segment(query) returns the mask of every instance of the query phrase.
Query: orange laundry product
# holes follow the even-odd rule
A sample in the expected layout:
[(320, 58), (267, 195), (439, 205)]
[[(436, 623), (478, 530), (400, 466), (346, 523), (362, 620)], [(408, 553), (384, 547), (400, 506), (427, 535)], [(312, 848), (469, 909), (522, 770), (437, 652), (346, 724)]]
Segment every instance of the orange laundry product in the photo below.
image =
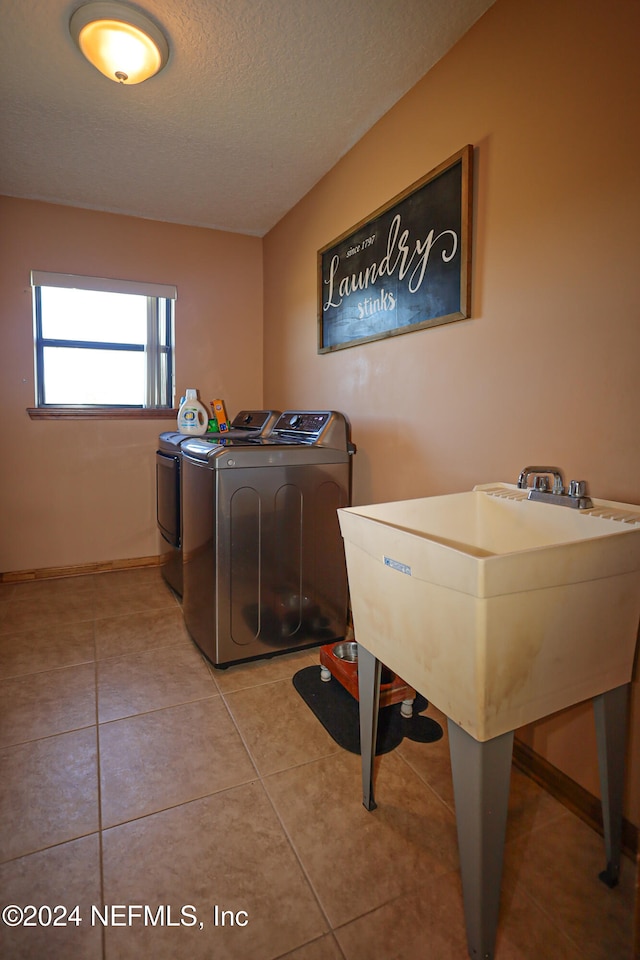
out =
[(211, 401), (213, 412), (218, 424), (218, 432), (223, 433), (228, 432), (230, 427), (223, 399), (215, 399)]

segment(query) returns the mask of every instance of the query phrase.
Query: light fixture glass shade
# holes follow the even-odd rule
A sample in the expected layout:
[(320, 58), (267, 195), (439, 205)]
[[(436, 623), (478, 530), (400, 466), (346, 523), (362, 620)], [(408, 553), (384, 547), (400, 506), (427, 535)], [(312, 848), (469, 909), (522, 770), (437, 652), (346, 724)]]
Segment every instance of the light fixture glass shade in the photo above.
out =
[(70, 32), (85, 57), (102, 73), (114, 81), (126, 84), (137, 84), (156, 74), (167, 62), (169, 51), (166, 39), (158, 28), (142, 14), (122, 4), (115, 2), (93, 2), (80, 7), (73, 15), (70, 22)]

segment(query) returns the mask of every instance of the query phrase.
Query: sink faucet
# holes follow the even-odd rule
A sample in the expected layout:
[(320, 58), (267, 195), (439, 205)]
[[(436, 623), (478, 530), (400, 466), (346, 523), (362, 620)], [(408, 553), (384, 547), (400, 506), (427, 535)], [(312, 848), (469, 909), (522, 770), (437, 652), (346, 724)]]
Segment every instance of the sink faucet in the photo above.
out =
[[(527, 489), (528, 485), (528, 479), (530, 475), (536, 475), (536, 479), (540, 475), (550, 474), (554, 477), (552, 493), (560, 495), (564, 494), (564, 485), (561, 468), (550, 466), (527, 466), (521, 472), (518, 479), (518, 487), (522, 489)], [(542, 482), (536, 485), (534, 480), (534, 485), (539, 489), (546, 490), (547, 488)]]
[[(527, 466), (520, 473), (517, 484), (518, 488), (528, 490), (528, 499), (540, 501), (582, 509), (589, 509), (593, 507), (593, 503), (590, 497), (586, 495), (586, 481), (571, 480), (567, 490), (565, 490), (562, 472), (559, 468), (551, 466)], [(553, 486), (550, 490), (547, 475), (553, 476)], [(527, 487), (530, 475), (534, 476), (532, 488)]]

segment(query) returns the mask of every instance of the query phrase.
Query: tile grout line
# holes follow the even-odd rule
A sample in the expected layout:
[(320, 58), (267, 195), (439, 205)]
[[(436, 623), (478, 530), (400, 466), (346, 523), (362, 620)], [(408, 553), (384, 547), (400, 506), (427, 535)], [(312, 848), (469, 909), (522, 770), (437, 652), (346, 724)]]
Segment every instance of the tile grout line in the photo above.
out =
[[(150, 817), (166, 811), (176, 809), (194, 802), (219, 795), (247, 784), (259, 781), (261, 777), (251, 753), (216, 682), (209, 663), (194, 644), (194, 648), (201, 656), (203, 661), (207, 667), (215, 688), (209, 695), (149, 709), (144, 711), (98, 722), (98, 728), (122, 722), (128, 722), (135, 719), (197, 703), (201, 703), (218, 698), (222, 701), (232, 723), (238, 734), (253, 769), (253, 775), (247, 780), (240, 783), (173, 803), (165, 807), (123, 820), (105, 827), (101, 824), (101, 831), (110, 829)], [(156, 649), (165, 649), (169, 646), (181, 646), (181, 644), (169, 644), (164, 647)], [(98, 662), (104, 663), (106, 659)]]
[[(96, 620), (93, 620), (92, 625), (94, 652), (95, 709), (96, 747), (97, 787), (98, 817), (98, 829), (100, 888), (101, 904), (105, 903), (104, 876), (103, 839), (102, 806), (101, 783), (100, 727), (99, 718), (99, 662), (97, 656)], [(106, 934), (104, 926), (101, 930), (101, 948), (102, 960), (106, 960)]]
[[(239, 725), (236, 721), (231, 708), (226, 699), (227, 696), (233, 696), (237, 693), (243, 693), (247, 690), (253, 688), (243, 688), (241, 691), (233, 690), (226, 693), (221, 692), (220, 695), (241, 740), (256, 770), (257, 776), (261, 779), (282, 773), (288, 770), (292, 770), (300, 768), (313, 763), (321, 759), (325, 759), (339, 753), (341, 748), (338, 744), (328, 753), (300, 761), (278, 769), (272, 770), (265, 774), (261, 773), (242, 732)], [(277, 680), (261, 682), (260, 684), (255, 684), (255, 687), (286, 682), (286, 678), (280, 678)]]
[(100, 726), (104, 726), (117, 723), (134, 720), (138, 717), (144, 717), (167, 710), (175, 709), (192, 704), (205, 702), (211, 700), (221, 695), (215, 692), (210, 695), (187, 700), (183, 700), (178, 703), (173, 703), (142, 710), (138, 712), (108, 719), (100, 722)]
[(529, 900), (535, 907), (546, 919), (549, 924), (555, 929), (559, 936), (567, 942), (579, 954), (582, 948), (572, 937), (563, 922), (559, 922), (554, 918), (554, 914), (549, 911), (535, 896), (528, 888), (523, 885), (520, 888), (520, 894)]
[(294, 856), (319, 908), (322, 916), (327, 924), (328, 930), (337, 946), (343, 958), (346, 958), (335, 935), (334, 927), (330, 920), (318, 893), (311, 879), (299, 853), (276, 807), (269, 791), (263, 778), (261, 776), (261, 786)]
[(253, 777), (248, 780), (208, 793), (203, 794), (183, 800), (181, 800), (164, 807), (144, 813), (133, 816), (128, 819), (116, 822), (103, 828), (105, 831), (115, 829), (142, 821), (207, 799), (219, 797), (227, 793), (242, 787), (259, 782), (259, 778)]
[(448, 802), (428, 780), (425, 780), (417, 768), (411, 763), (410, 759), (406, 757), (401, 753), (397, 752), (398, 757), (411, 771), (413, 775), (417, 777), (421, 784), (426, 787), (446, 810), (453, 816), (455, 826), (455, 805)]
[(96, 658), (98, 662), (105, 663), (136, 656), (141, 656), (151, 652), (155, 653), (161, 651), (176, 647), (181, 648), (187, 645), (180, 641), (167, 641), (167, 642), (146, 650), (139, 650), (126, 653), (121, 653), (109, 656)]
[[(4, 682), (12, 680), (23, 680), (30, 677), (40, 676), (43, 674), (59, 672), (84, 666), (87, 666), (93, 663), (93, 658), (82, 660), (76, 662), (49, 667), (42, 669), (30, 670), (24, 673), (18, 673), (4, 676), (0, 676), (0, 682)], [(29, 633), (32, 631), (21, 631), (16, 634), (19, 640), (20, 632)]]
[(237, 733), (255, 772), (256, 779), (259, 779), (262, 783), (262, 777), (252, 753), (237, 723), (224, 694), (220, 691), (219, 695), (222, 701), (232, 723)]
[[(346, 958), (334, 933), (333, 927), (316, 890), (289, 833), (284, 824), (270, 794), (265, 782), (265, 778), (260, 772), (247, 743), (226, 699), (225, 695), (221, 690), (221, 698), (255, 770), (265, 796), (302, 873), (316, 902), (330, 934), (344, 960)], [(299, 949), (307, 944), (301, 944), (294, 949)], [(328, 935), (323, 932), (322, 937)]]
[(339, 952), (339, 957), (343, 960), (348, 960), (348, 959), (343, 951), (339, 942), (335, 935), (334, 931), (332, 929), (327, 933), (323, 934), (319, 937), (314, 938), (285, 953), (273, 958), (273, 960), (288, 960), (288, 958), (294, 957), (297, 952), (312, 944), (319, 942), (327, 937), (331, 938)]

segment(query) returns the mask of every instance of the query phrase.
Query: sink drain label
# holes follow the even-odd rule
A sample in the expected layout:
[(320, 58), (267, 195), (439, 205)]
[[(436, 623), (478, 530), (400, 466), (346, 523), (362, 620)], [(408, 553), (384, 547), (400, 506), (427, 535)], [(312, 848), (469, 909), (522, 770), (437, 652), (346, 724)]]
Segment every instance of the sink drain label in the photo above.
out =
[(400, 562), (385, 555), (383, 558), (385, 566), (387, 566), (404, 574), (410, 576), (412, 575), (411, 568), (410, 566)]

